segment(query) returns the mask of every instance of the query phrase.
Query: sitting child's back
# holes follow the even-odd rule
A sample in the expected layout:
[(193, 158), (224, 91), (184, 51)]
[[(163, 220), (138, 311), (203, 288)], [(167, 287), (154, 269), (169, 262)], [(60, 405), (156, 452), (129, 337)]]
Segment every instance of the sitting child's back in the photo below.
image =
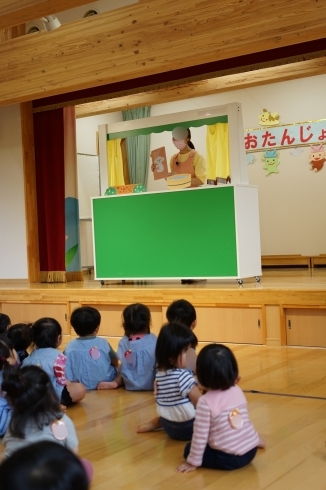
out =
[(157, 337), (150, 333), (150, 329), (151, 317), (149, 308), (145, 305), (136, 303), (130, 305), (125, 308), (122, 315), (123, 319), (123, 326), (125, 334), (119, 343), (117, 354), (121, 363), (121, 375), (124, 383), (127, 390), (153, 390), (155, 374), (155, 352)]
[(114, 382), (117, 377), (117, 371), (118, 359), (116, 354), (106, 339), (97, 337), (101, 319), (100, 313), (94, 308), (86, 306), (75, 309), (71, 316), (71, 324), (75, 331), (79, 337), (69, 342), (64, 350), (67, 357), (66, 371), (68, 379), (81, 382), (88, 390), (96, 389), (101, 382)]

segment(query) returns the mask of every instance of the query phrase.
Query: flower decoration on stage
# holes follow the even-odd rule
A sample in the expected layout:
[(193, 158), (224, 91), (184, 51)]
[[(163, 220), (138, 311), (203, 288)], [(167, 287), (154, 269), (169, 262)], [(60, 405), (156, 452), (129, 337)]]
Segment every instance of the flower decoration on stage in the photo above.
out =
[(125, 185), (108, 187), (105, 193), (106, 196), (110, 196), (120, 194), (142, 193), (146, 192), (146, 186), (143, 184), (127, 184)]
[(266, 174), (267, 176), (272, 173), (279, 173), (278, 168), (276, 167), (278, 167), (280, 163), (276, 149), (268, 149), (270, 150), (266, 150), (262, 157), (263, 160), (265, 160), (265, 164), (263, 168), (264, 169), (266, 170)]
[(277, 112), (270, 113), (272, 112), (267, 111), (267, 109), (263, 109), (263, 114), (259, 115), (258, 114), (259, 123), (260, 125), (265, 126), (275, 126), (279, 124), (279, 116)]
[(320, 171), (323, 167), (326, 160), (326, 153), (324, 148), (323, 145), (312, 145), (310, 148), (309, 163), (310, 161), (310, 169), (315, 171), (316, 172)]
[(141, 193), (146, 192), (146, 186), (143, 184), (138, 184), (134, 187), (133, 192), (134, 193)]

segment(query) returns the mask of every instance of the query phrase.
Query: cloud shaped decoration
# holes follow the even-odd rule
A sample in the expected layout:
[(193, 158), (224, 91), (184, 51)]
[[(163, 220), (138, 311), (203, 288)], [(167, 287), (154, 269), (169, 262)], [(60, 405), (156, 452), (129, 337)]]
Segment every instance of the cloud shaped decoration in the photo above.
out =
[(252, 164), (254, 160), (254, 155), (251, 153), (247, 153), (246, 156), (247, 160), (247, 164)]
[(294, 148), (290, 150), (290, 154), (295, 157), (301, 155), (303, 152), (303, 148)]

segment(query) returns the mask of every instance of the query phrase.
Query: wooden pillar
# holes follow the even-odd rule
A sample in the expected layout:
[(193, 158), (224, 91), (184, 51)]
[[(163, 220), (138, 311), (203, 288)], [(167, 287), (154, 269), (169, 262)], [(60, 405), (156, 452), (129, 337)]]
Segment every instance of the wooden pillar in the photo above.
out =
[(25, 211), (27, 247), (28, 275), (28, 279), (30, 283), (40, 282), (39, 242), (38, 239), (38, 223), (37, 204), (36, 183), (35, 162), (34, 141), (33, 118), (32, 102), (26, 102), (21, 104), (21, 117), (22, 139), (23, 152), (24, 174), (25, 200)]

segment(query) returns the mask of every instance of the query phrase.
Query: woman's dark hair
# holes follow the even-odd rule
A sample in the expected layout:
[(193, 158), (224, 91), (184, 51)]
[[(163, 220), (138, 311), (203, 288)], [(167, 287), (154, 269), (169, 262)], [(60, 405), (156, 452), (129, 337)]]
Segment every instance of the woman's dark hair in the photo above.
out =
[(191, 132), (189, 128), (187, 128), (188, 134), (188, 136), (187, 136), (189, 139), (188, 144), (187, 142), (188, 146), (192, 149), (195, 149), (195, 147), (191, 140)]
[(165, 371), (169, 369), (175, 368), (178, 358), (186, 348), (190, 347), (195, 348), (198, 342), (197, 338), (193, 332), (187, 327), (179, 323), (169, 323), (164, 325), (163, 325), (158, 336), (155, 353), (156, 357), (157, 369), (160, 370)]
[(127, 305), (122, 314), (123, 319), (123, 323), (122, 325), (127, 336), (139, 334), (150, 334), (151, 314), (149, 309), (146, 305), (138, 303)]
[(89, 486), (87, 476), (84, 468), (79, 458), (70, 450), (55, 442), (47, 441), (42, 441), (31, 444), (16, 451), (8, 458), (4, 460), (0, 466), (0, 472), (1, 490), (88, 490)]
[(0, 334), (4, 334), (7, 330), (10, 325), (11, 325), (11, 321), (8, 315), (4, 314), (5, 313), (0, 313)]
[(93, 334), (94, 332), (100, 324), (101, 320), (101, 316), (99, 311), (92, 307), (88, 306), (84, 306), (75, 309), (72, 313), (70, 320), (70, 322), (75, 331), (80, 337), (84, 337)]
[(39, 367), (35, 365), (29, 365), (13, 371), (4, 380), (2, 384), (2, 388), (6, 393), (6, 397), (13, 408), (12, 417), (9, 426), (12, 436), (24, 439), (26, 425), (33, 421), (40, 430), (46, 425), (48, 425), (56, 419), (60, 419), (62, 416), (59, 400), (57, 396), (47, 373)]
[(182, 324), (190, 328), (196, 319), (196, 311), (194, 307), (191, 303), (184, 299), (180, 299), (172, 302), (167, 309), (166, 314), (167, 320), (170, 322), (177, 322)]
[(232, 351), (228, 347), (221, 344), (209, 344), (200, 351), (197, 358), (196, 368), (196, 372), (199, 382), (204, 388), (208, 388), (212, 390), (226, 390), (234, 385), (238, 376), (238, 365), (235, 357)]
[(35, 322), (32, 326), (32, 340), (37, 348), (57, 348), (58, 344), (58, 337), (62, 334), (62, 330), (60, 325), (58, 321), (53, 318), (41, 318)]
[(7, 330), (6, 334), (7, 338), (11, 340), (13, 346), (16, 351), (22, 351), (27, 349), (31, 345), (32, 341), (31, 323), (18, 323), (13, 325)]

